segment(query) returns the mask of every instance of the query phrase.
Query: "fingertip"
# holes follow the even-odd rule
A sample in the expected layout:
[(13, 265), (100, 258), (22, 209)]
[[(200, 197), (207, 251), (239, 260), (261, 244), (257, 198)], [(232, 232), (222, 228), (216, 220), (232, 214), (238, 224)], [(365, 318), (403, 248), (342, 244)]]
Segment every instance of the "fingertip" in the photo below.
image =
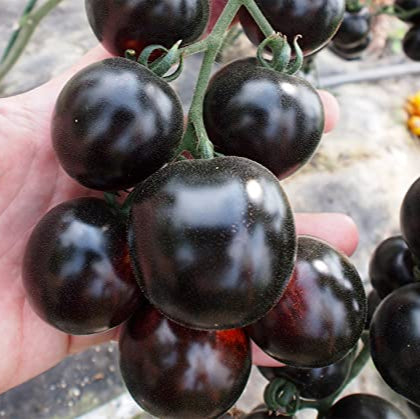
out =
[(266, 367), (280, 367), (284, 366), (284, 365), (272, 358), (264, 352), (253, 342), (251, 342), (252, 346), (252, 358), (254, 365), (256, 365)]
[(325, 119), (324, 132), (327, 133), (333, 130), (337, 124), (339, 119), (340, 114), (340, 110), (339, 105), (336, 99), (332, 94), (327, 91), (323, 90), (319, 90), (318, 92), (324, 107), (325, 115)]
[(300, 235), (308, 235), (317, 237), (329, 243), (336, 248), (350, 256), (354, 253), (358, 245), (359, 235), (357, 227), (354, 221), (347, 215), (339, 213), (301, 213), (295, 215), (297, 234)]

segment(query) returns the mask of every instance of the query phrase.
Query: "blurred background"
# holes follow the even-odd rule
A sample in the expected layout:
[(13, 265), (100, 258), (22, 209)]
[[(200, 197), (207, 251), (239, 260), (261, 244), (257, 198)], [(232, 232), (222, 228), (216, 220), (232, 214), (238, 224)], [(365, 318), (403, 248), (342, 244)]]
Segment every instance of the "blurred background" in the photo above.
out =
[[(307, 77), (319, 87), (326, 88), (337, 97), (341, 108), (340, 122), (333, 132), (324, 136), (321, 146), (312, 161), (301, 171), (285, 181), (284, 185), (295, 211), (316, 212), (321, 211), (346, 213), (354, 219), (360, 230), (360, 244), (353, 258), (369, 290), (367, 274), (368, 261), (375, 246), (386, 237), (399, 233), (399, 207), (407, 189), (420, 173), (420, 140), (407, 129), (407, 116), (404, 109), (407, 97), (420, 90), (420, 65), (409, 61), (401, 51), (401, 41), (408, 27), (394, 17), (382, 16), (373, 21), (373, 40), (360, 60), (344, 61), (327, 49), (319, 53), (311, 64)], [(118, 371), (116, 345), (110, 344), (94, 348), (66, 360), (50, 371), (0, 396), (0, 417), (19, 419), (69, 418), (123, 418), (146, 417), (125, 392)], [(6, 97), (30, 90), (66, 70), (91, 48), (98, 44), (86, 20), (83, 0), (63, 0), (39, 25), (18, 62), (0, 81), (0, 97)], [(382, 395), (406, 411), (409, 418), (416, 417), (405, 407), (405, 402), (385, 386), (370, 363), (359, 378), (346, 392), (363, 391)], [(0, 54), (5, 49), (28, 0), (0, 0)], [(239, 30), (235, 30), (229, 44), (224, 47), (216, 68), (233, 59), (254, 54), (256, 50)], [(188, 108), (200, 62), (200, 56), (189, 57), (184, 74), (173, 84)], [(265, 381), (255, 370), (252, 381), (236, 407), (247, 411), (260, 402)], [(301, 418), (315, 417), (309, 410), (301, 414)]]

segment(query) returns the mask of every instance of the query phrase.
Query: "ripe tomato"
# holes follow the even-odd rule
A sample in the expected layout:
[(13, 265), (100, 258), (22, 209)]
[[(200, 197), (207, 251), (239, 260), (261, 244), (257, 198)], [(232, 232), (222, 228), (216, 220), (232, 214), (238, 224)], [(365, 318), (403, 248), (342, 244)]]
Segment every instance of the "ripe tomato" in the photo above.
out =
[(322, 418), (325, 419), (402, 419), (407, 419), (405, 415), (391, 403), (384, 399), (374, 395), (366, 394), (352, 394), (337, 401)]
[(66, 85), (60, 94), (56, 104), (52, 124), (52, 133), (53, 145), (61, 165), (69, 175), (88, 188), (110, 191), (123, 190), (134, 186), (157, 170), (174, 157), (175, 151), (181, 139), (183, 131), (183, 115), (182, 106), (176, 94), (167, 83), (139, 64), (123, 58), (111, 58), (92, 64), (75, 75)]
[(374, 315), (370, 328), (371, 353), (373, 362), (384, 380), (392, 389), (413, 403), (420, 406), (420, 388), (418, 384), (420, 380), (420, 330), (419, 326), (420, 312), (420, 282), (402, 287), (396, 290), (383, 300)]
[(407, 32), (403, 40), (403, 49), (406, 56), (415, 61), (420, 61), (420, 25), (415, 25)]
[(316, 90), (305, 80), (258, 66), (255, 59), (237, 60), (223, 68), (212, 79), (204, 99), (204, 121), (210, 139), (221, 153), (249, 158), (265, 166), (278, 177), (282, 179), (293, 173), (305, 164), (314, 153), (321, 139), (324, 126), (324, 115), (322, 103)]
[(343, 20), (337, 32), (333, 38), (333, 42), (335, 45), (344, 49), (352, 48), (356, 47), (362, 43), (370, 33), (371, 25), (370, 27), (371, 20), (371, 16), (367, 8), (363, 8), (356, 13), (345, 12)]
[(37, 225), (31, 235), (25, 251), (23, 266), (23, 283), (31, 306), (40, 317), (53, 326), (69, 334), (81, 335), (102, 332), (118, 325), (127, 319), (134, 311), (139, 302), (140, 292), (131, 269), (128, 253), (125, 222), (115, 215), (103, 200), (95, 198), (79, 198), (59, 205), (48, 212)]
[(275, 368), (276, 367), (259, 367), (259, 370), (269, 382), (277, 377), (286, 379), (294, 383), (299, 391), (300, 397), (311, 400), (318, 400), (323, 399), (333, 394), (341, 387), (348, 377), (354, 358), (353, 351), (347, 356), (335, 363), (323, 368), (298, 368), (287, 366)]
[(347, 257), (320, 240), (302, 235), (298, 240), (297, 260), (292, 278), (285, 292), (279, 302), (265, 317), (247, 327), (248, 334), (263, 351), (287, 365), (303, 368), (320, 368), (331, 364), (343, 358), (356, 344), (364, 328), (366, 317), (366, 298), (362, 282), (355, 268)]
[[(299, 44), (306, 56), (317, 51), (326, 45), (337, 31), (343, 18), (345, 7), (345, 0), (339, 0), (256, 0), (256, 2), (265, 16), (271, 24), (274, 30), (287, 36), (290, 43), (298, 35), (302, 35)], [(259, 45), (265, 38), (258, 26), (246, 9), (242, 8), (240, 12), (240, 21), (248, 37), (255, 45)]]
[(416, 258), (420, 258), (420, 216), (419, 218), (420, 210), (420, 177), (411, 185), (404, 198), (401, 206), (400, 215), (400, 224), (402, 235), (410, 250)]
[(131, 395), (147, 412), (159, 418), (197, 419), (218, 417), (228, 410), (240, 396), (247, 382), (251, 366), (251, 354), (249, 341), (243, 330), (211, 331), (199, 331), (185, 328), (172, 322), (146, 303), (139, 309), (124, 328), (120, 340), (120, 364), (122, 376)]
[(415, 280), (413, 272), (414, 268), (414, 264), (411, 253), (407, 245), (402, 236), (395, 236), (387, 239), (380, 243), (375, 250), (371, 258), (369, 266), (369, 275), (372, 285), (376, 290), (381, 299), (385, 298), (389, 294), (396, 289), (400, 287), (414, 282)]
[(163, 0), (85, 0), (86, 9), (89, 22), (96, 36), (106, 49), (114, 55), (123, 56), (127, 49), (132, 49), (139, 53), (147, 46), (157, 44), (169, 48), (181, 39), (183, 47), (200, 38), (206, 28), (209, 12), (208, 0), (189, 0), (185, 1)]
[(180, 162), (166, 166), (137, 187), (131, 211), (129, 227), (129, 242), (131, 254), (140, 285), (151, 302), (169, 318), (186, 326), (199, 329), (230, 329), (250, 324), (267, 313), (278, 301), (288, 282), (294, 263), (296, 243), (293, 216), (286, 196), (276, 178), (264, 167), (247, 159), (236, 157), (225, 157), (211, 160), (196, 160)]

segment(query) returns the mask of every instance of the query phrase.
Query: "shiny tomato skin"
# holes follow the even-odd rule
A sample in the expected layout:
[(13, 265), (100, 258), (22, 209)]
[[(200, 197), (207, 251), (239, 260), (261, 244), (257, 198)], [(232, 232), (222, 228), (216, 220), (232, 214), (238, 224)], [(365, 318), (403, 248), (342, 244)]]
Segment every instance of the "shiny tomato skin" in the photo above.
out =
[(414, 270), (414, 264), (411, 253), (407, 245), (402, 236), (393, 236), (381, 242), (376, 248), (371, 258), (369, 266), (369, 275), (372, 285), (376, 290), (382, 299), (399, 287), (415, 282), (413, 270)]
[(415, 61), (420, 61), (420, 24), (416, 24), (415, 26), (411, 27), (409, 31), (406, 34), (403, 40), (403, 49), (406, 56), (411, 59)]
[(350, 351), (350, 354), (333, 364), (326, 367), (313, 369), (309, 368), (297, 368), (288, 366), (280, 367), (257, 367), (267, 380), (271, 381), (277, 377), (286, 379), (294, 383), (299, 391), (300, 397), (311, 400), (318, 400), (326, 398), (336, 392), (343, 384), (349, 375), (354, 358), (354, 353)]
[(169, 320), (147, 303), (141, 307), (124, 327), (119, 344), (120, 350), (120, 366), (123, 378), (129, 391), (135, 400), (149, 413), (160, 418), (199, 419), (219, 417), (233, 405), (241, 394), (247, 382), (251, 366), (251, 353), (249, 340), (243, 330), (211, 331), (199, 331), (185, 328)]
[(245, 157), (260, 163), (271, 171), (280, 179), (287, 177), (303, 166), (313, 155), (320, 142), (324, 127), (324, 112), (322, 103), (316, 90), (305, 80), (258, 66), (255, 59), (243, 59), (231, 63), (215, 74), (211, 81), (205, 96), (203, 112), (206, 129), (210, 139), (215, 144), (216, 150), (223, 154)]
[(420, 388), (418, 384), (420, 380), (420, 328), (418, 327), (420, 320), (420, 282), (402, 287), (396, 290), (384, 299), (376, 311), (371, 323), (370, 330), (371, 355), (374, 363), (381, 376), (392, 389), (413, 403), (420, 406)]
[(419, 218), (420, 210), (420, 178), (418, 178), (410, 187), (405, 196), (401, 205), (400, 214), (400, 226), (403, 237), (413, 255), (420, 259), (420, 216)]
[(147, 46), (157, 44), (169, 48), (182, 39), (182, 47), (189, 44), (200, 38), (206, 27), (209, 15), (209, 0), (182, 0), (178, 1), (170, 0), (85, 0), (86, 10), (89, 22), (97, 38), (110, 53), (117, 56), (124, 56), (126, 49), (132, 49), (139, 53)]
[[(271, 24), (274, 30), (287, 36), (289, 42), (293, 41), (296, 35), (302, 35), (299, 44), (305, 55), (309, 55), (317, 51), (326, 45), (336, 33), (343, 18), (345, 9), (345, 0), (321, 0), (317, 1), (309, 0), (256, 0), (256, 2), (267, 19)], [(240, 21), (248, 38), (256, 45), (259, 45), (265, 38), (258, 26), (244, 7), (240, 12)]]
[(126, 320), (134, 311), (139, 302), (140, 292), (130, 265), (126, 235), (126, 226), (124, 221), (114, 214), (104, 201), (96, 198), (80, 198), (65, 202), (53, 208), (41, 219), (31, 234), (25, 251), (22, 276), (25, 289), (30, 303), (35, 312), (45, 321), (61, 331), (75, 335), (83, 335), (102, 332), (114, 327)]
[(165, 167), (138, 186), (131, 210), (129, 229), (129, 242), (132, 260), (141, 287), (150, 301), (169, 318), (187, 327), (208, 330), (237, 328), (253, 322), (264, 315), (276, 304), (289, 281), (294, 262), (296, 241), (293, 217), (287, 198), (275, 176), (262, 166), (247, 159), (236, 157), (224, 157), (210, 160), (197, 160), (178, 162)]
[(176, 94), (167, 83), (139, 64), (123, 58), (111, 58), (92, 64), (79, 72), (68, 82), (58, 97), (52, 121), (52, 133), (53, 145), (60, 163), (70, 176), (88, 188), (109, 191), (123, 190), (132, 187), (153, 173), (173, 158), (183, 132), (183, 115), (182, 106)]
[(322, 416), (322, 419), (401, 419), (407, 419), (405, 415), (391, 403), (386, 400), (375, 395), (365, 394), (352, 394), (339, 400), (330, 408), (326, 414)]
[(298, 241), (298, 253), (293, 275), (286, 290), (277, 305), (263, 318), (247, 327), (247, 331), (252, 340), (269, 355), (287, 365), (303, 368), (318, 368), (327, 366), (341, 359), (355, 346), (363, 331), (366, 319), (366, 298), (362, 282), (355, 268), (348, 258), (324, 242), (308, 236), (299, 236)]
[(367, 8), (364, 8), (357, 12), (358, 13), (345, 12), (343, 20), (338, 30), (333, 39), (334, 45), (344, 48), (352, 48), (358, 46), (367, 37), (370, 32), (371, 26), (371, 16)]
[(370, 34), (360, 42), (360, 43), (353, 47), (343, 47), (339, 45), (335, 44), (335, 42), (331, 42), (330, 49), (334, 54), (347, 61), (359, 60), (362, 56), (369, 46), (372, 40), (372, 36)]

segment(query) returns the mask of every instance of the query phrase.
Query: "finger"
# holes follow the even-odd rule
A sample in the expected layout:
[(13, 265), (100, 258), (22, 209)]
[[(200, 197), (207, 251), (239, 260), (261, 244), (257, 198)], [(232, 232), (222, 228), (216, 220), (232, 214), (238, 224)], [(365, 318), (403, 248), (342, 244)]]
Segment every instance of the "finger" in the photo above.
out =
[(353, 254), (357, 247), (359, 237), (357, 227), (352, 219), (348, 216), (344, 214), (334, 213), (300, 213), (295, 215), (297, 234), (300, 235), (308, 235), (317, 237), (329, 243), (334, 247), (350, 256)]
[(340, 114), (340, 111), (338, 103), (336, 99), (333, 95), (328, 92), (323, 90), (319, 90), (318, 92), (324, 107), (325, 115), (325, 119), (324, 132), (327, 133), (333, 130), (338, 122)]
[(280, 367), (284, 366), (284, 365), (272, 358), (261, 350), (254, 342), (251, 342), (252, 346), (252, 358), (253, 364), (260, 366), (269, 367)]

